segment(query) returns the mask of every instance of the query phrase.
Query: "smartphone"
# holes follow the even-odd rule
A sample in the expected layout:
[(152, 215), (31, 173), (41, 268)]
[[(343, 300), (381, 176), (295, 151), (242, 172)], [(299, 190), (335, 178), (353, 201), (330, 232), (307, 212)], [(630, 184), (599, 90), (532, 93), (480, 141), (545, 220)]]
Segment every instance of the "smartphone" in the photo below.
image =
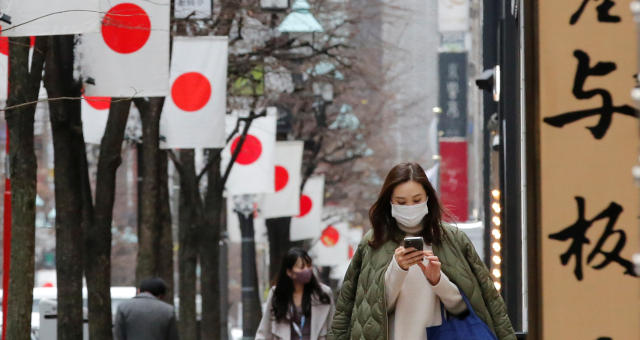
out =
[(403, 247), (406, 248), (414, 248), (419, 251), (423, 251), (423, 238), (421, 237), (405, 237)]

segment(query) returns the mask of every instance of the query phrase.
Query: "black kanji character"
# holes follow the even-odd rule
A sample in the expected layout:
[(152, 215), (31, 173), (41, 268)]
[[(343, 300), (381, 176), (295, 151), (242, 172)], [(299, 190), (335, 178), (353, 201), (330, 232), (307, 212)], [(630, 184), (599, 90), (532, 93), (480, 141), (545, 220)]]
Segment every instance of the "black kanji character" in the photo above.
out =
[[(607, 224), (603, 233), (600, 237), (596, 245), (587, 258), (587, 264), (591, 263), (597, 254), (603, 255), (605, 259), (599, 264), (591, 267), (599, 271), (613, 262), (617, 263), (627, 270), (623, 273), (634, 276), (633, 265), (629, 260), (622, 258), (620, 254), (626, 243), (626, 233), (622, 230), (614, 230), (614, 226), (623, 209), (619, 204), (612, 202), (609, 207), (590, 220), (585, 220), (585, 201), (583, 197), (575, 197), (578, 207), (578, 219), (574, 224), (557, 233), (548, 235), (550, 239), (565, 241), (571, 239), (571, 244), (566, 252), (560, 256), (561, 263), (566, 266), (571, 257), (575, 256), (575, 264), (574, 273), (577, 279), (581, 281), (583, 278), (582, 263), (582, 253), (584, 244), (590, 244), (590, 240), (586, 236), (587, 231), (597, 220), (608, 219)], [(619, 235), (614, 250), (608, 251), (601, 249), (606, 241), (615, 234)]]
[[(611, 0), (604, 0), (604, 2), (596, 7), (598, 15), (597, 17), (599, 22), (616, 23), (621, 21), (620, 16), (615, 15), (611, 15), (609, 12), (614, 5), (615, 7), (615, 2)], [(578, 10), (571, 16), (570, 20), (570, 24), (575, 25), (580, 18), (587, 4), (591, 0), (583, 0), (583, 1)]]
[(590, 58), (583, 50), (575, 50), (574, 55), (578, 60), (578, 65), (574, 81), (572, 93), (578, 99), (588, 99), (599, 95), (602, 100), (602, 106), (597, 108), (576, 111), (564, 113), (551, 117), (544, 118), (544, 122), (556, 127), (562, 127), (567, 124), (595, 115), (600, 115), (600, 119), (597, 125), (588, 128), (596, 139), (601, 139), (606, 133), (611, 123), (613, 113), (619, 113), (630, 116), (636, 117), (636, 113), (634, 108), (628, 105), (614, 106), (611, 94), (605, 89), (597, 88), (585, 91), (584, 86), (586, 81), (589, 76), (605, 76), (617, 69), (616, 64), (612, 62), (598, 62), (594, 67), (590, 67)]

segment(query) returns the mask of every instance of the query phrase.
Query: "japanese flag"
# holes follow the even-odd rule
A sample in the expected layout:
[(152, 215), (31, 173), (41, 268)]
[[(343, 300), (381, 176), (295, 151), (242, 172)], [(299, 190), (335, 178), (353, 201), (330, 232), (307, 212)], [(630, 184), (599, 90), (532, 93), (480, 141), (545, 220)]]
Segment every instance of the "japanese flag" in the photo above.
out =
[(0, 101), (6, 101), (8, 94), (8, 59), (9, 45), (7, 37), (0, 37)]
[(166, 96), (168, 92), (169, 46), (169, 0), (144, 0), (110, 1), (102, 0), (100, 9), (104, 12), (99, 33), (82, 34), (78, 49), (82, 76), (85, 83), (86, 94), (90, 96), (135, 97)]
[(174, 37), (171, 65), (170, 86), (171, 92), (167, 99), (161, 118), (160, 132), (165, 140), (161, 144), (161, 148), (224, 148), (225, 140), (226, 90), (228, 37), (203, 36), (205, 37)]
[[(234, 202), (233, 197), (227, 197), (226, 212), (227, 230), (230, 242), (241, 242), (242, 238), (241, 233), (239, 219), (236, 211), (234, 211)], [(254, 225), (254, 238), (256, 243), (263, 243), (268, 242), (267, 230), (265, 221), (260, 214), (258, 206), (256, 204), (254, 212), (254, 217), (253, 221)]]
[[(274, 193), (275, 153), (276, 115), (274, 110), (269, 110), (267, 116), (254, 119), (249, 129), (243, 145), (226, 183), (226, 193), (229, 195)], [(239, 143), (241, 136), (238, 132), (225, 147), (222, 152), (221, 168), (224, 173)], [(229, 136), (236, 126), (239, 117), (237, 112), (226, 116), (226, 131)], [(240, 120), (239, 131), (243, 130), (245, 122)]]
[(107, 124), (111, 98), (107, 97), (88, 97), (83, 95), (83, 98), (81, 106), (81, 111), (83, 132), (85, 143), (96, 144), (100, 144)]
[(349, 262), (349, 247), (348, 232), (349, 228), (347, 223), (341, 222), (328, 225), (322, 232), (319, 239), (314, 245), (310, 251), (314, 258), (314, 264), (318, 266), (334, 266)]
[(265, 218), (270, 218), (296, 216), (301, 212), (299, 210), (300, 206), (299, 202), (301, 179), (301, 171), (303, 148), (303, 142), (299, 141), (282, 141), (276, 142), (275, 155), (275, 183), (274, 187), (275, 193), (263, 195), (262, 205), (260, 205), (261, 215)]
[(300, 197), (300, 214), (291, 219), (290, 241), (295, 241), (307, 239), (311, 239), (320, 237), (322, 230), (322, 225), (321, 221), (324, 193), (324, 176), (315, 176), (308, 179), (303, 190), (303, 193)]
[(11, 16), (12, 25), (3, 25), (1, 35), (18, 37), (19, 36), (56, 35), (76, 34), (99, 31), (100, 19), (100, 13), (99, 0), (0, 0), (0, 12)]

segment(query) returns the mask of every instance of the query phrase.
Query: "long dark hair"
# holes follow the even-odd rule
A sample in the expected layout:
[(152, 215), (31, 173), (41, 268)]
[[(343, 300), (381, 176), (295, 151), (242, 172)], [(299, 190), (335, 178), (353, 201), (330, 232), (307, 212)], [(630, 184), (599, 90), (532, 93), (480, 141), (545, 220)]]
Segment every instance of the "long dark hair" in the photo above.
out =
[(400, 184), (410, 181), (414, 181), (422, 185), (427, 195), (429, 212), (422, 221), (423, 227), (422, 236), (426, 243), (435, 244), (440, 244), (442, 236), (441, 223), (443, 210), (435, 190), (429, 181), (425, 172), (419, 164), (411, 162), (409, 163), (401, 163), (392, 168), (387, 175), (377, 200), (372, 206), (369, 211), (369, 216), (374, 232), (373, 239), (369, 241), (369, 245), (375, 249), (383, 245), (387, 241), (391, 239), (399, 243), (404, 234), (398, 227), (396, 221), (391, 214), (391, 201), (393, 190)]
[[(287, 274), (287, 270), (292, 270), (298, 259), (302, 259), (305, 265), (309, 266), (312, 264), (312, 260), (306, 251), (300, 248), (291, 248), (287, 253), (282, 262), (272, 298), (272, 311), (276, 321), (281, 321), (286, 320), (289, 309), (293, 304), (293, 299), (294, 287), (292, 279)], [(330, 304), (330, 297), (323, 291), (315, 275), (312, 275), (311, 280), (304, 286), (304, 290), (302, 302), (302, 309), (305, 316), (311, 316), (312, 297), (314, 297), (322, 304)]]

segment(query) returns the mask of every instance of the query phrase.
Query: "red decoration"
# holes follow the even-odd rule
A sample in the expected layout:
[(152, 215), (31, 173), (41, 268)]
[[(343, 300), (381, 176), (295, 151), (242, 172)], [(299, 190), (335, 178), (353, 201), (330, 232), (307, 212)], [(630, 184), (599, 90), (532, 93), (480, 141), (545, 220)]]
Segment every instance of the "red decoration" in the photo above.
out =
[[(0, 37), (0, 53), (4, 55), (8, 56), (9, 50), (9, 44), (8, 37)], [(1, 26), (0, 28), (1, 30)]]
[[(262, 153), (262, 144), (258, 138), (252, 135), (248, 134), (242, 146), (242, 148), (236, 160), (236, 162), (242, 165), (248, 165), (253, 163), (258, 160)], [(234, 139), (230, 151), (232, 155), (233, 155), (241, 137), (239, 136)]]
[(127, 54), (135, 52), (144, 46), (148, 40), (151, 33), (151, 22), (149, 16), (142, 8), (135, 4), (129, 3), (121, 3), (111, 8), (104, 17), (102, 24), (102, 35), (105, 42), (111, 49), (118, 53)]
[(275, 165), (275, 191), (277, 192), (285, 188), (288, 183), (289, 179), (289, 174), (286, 168), (282, 166), (277, 165), (276, 167)]
[(190, 72), (180, 75), (174, 82), (171, 91), (172, 98), (177, 107), (184, 111), (191, 112), (200, 110), (208, 103), (211, 97), (212, 91), (211, 85), (208, 79), (200, 73), (196, 72)]
[(84, 98), (90, 106), (97, 110), (107, 110), (110, 108), (110, 104), (111, 98), (109, 97), (97, 97), (87, 96), (83, 95)]
[(300, 199), (300, 214), (297, 216), (298, 218), (306, 216), (312, 209), (313, 203), (310, 197), (306, 195), (303, 194)]
[(322, 232), (321, 238), (321, 242), (327, 247), (332, 247), (336, 245), (340, 238), (340, 234), (339, 233), (334, 227), (330, 225)]

